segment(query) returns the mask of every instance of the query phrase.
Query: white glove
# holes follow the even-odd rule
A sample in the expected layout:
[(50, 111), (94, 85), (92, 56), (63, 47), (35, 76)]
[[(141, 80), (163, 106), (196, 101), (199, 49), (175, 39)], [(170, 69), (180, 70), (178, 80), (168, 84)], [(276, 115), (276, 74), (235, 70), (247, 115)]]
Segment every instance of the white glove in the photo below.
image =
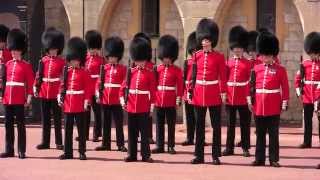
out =
[(150, 113), (153, 113), (154, 109), (154, 104), (151, 104), (150, 109)]
[(63, 104), (63, 102), (61, 100), (61, 94), (58, 94), (57, 97), (57, 101), (59, 106), (62, 106)]
[(300, 89), (301, 88), (296, 88), (296, 94), (299, 98), (301, 94)]
[(120, 97), (120, 105), (121, 105), (124, 110), (125, 108), (125, 106), (124, 97)]
[(89, 101), (88, 100), (84, 100), (84, 109), (87, 110), (89, 109)]
[(95, 91), (95, 99), (97, 103), (100, 103), (100, 95), (99, 91)]
[(29, 94), (27, 97), (26, 106), (30, 106), (32, 98), (32, 95)]
[(226, 102), (226, 93), (221, 93), (221, 99), (223, 104), (227, 103)]
[(253, 109), (252, 105), (252, 101), (250, 96), (248, 96), (246, 97), (249, 110), (252, 112)]
[(33, 86), (33, 92), (35, 97), (39, 97), (38, 96), (37, 90), (35, 86)]
[(181, 104), (181, 97), (177, 96), (176, 99), (176, 106), (180, 106)]
[(283, 100), (282, 103), (282, 110), (285, 111), (288, 109), (288, 101), (287, 100)]
[(317, 112), (318, 110), (318, 103), (319, 105), (318, 101), (315, 101), (314, 104), (314, 111)]

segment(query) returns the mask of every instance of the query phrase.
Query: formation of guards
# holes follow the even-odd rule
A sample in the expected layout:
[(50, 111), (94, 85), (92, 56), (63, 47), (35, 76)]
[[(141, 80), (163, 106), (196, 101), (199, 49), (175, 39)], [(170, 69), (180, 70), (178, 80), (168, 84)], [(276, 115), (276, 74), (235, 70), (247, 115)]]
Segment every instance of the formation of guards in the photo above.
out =
[[(111, 125), (113, 120), (116, 128), (116, 144), (120, 152), (128, 152), (125, 162), (137, 161), (138, 137), (141, 141), (141, 157), (144, 162), (154, 162), (150, 154), (163, 153), (175, 154), (175, 131), (177, 107), (184, 103), (185, 107), (187, 132), (186, 140), (181, 144), (184, 146), (195, 145), (193, 164), (204, 164), (205, 128), (206, 114), (208, 110), (212, 129), (212, 164), (221, 165), (220, 157), (234, 155), (234, 147), (242, 147), (244, 157), (250, 157), (250, 125), (253, 117), (256, 127), (256, 145), (254, 166), (264, 166), (266, 162), (266, 135), (269, 134), (269, 166), (279, 167), (279, 134), (280, 114), (288, 109), (289, 86), (286, 68), (281, 66), (279, 58), (279, 41), (275, 35), (265, 29), (249, 32), (241, 26), (235, 26), (230, 29), (228, 42), (231, 55), (226, 57), (215, 49), (218, 43), (219, 27), (213, 20), (205, 18), (198, 23), (196, 30), (188, 36), (186, 50), (186, 59), (183, 69), (173, 64), (178, 59), (179, 47), (178, 41), (174, 36), (164, 35), (160, 37), (157, 48), (152, 49), (150, 37), (143, 33), (137, 33), (131, 41), (129, 47), (130, 56), (127, 66), (122, 64), (125, 46), (123, 40), (116, 36), (107, 37), (104, 42), (99, 31), (91, 30), (86, 33), (84, 40), (78, 37), (72, 37), (67, 43), (64, 51), (65, 38), (62, 32), (54, 28), (48, 28), (42, 35), (42, 43), (45, 54), (39, 62), (37, 73), (33, 73), (32, 66), (23, 58), (27, 45), (27, 39), (25, 33), (18, 29), (10, 29), (0, 24), (0, 93), (0, 100), (4, 106), (5, 118), (5, 151), (0, 154), (1, 158), (14, 157), (14, 122), (17, 122), (18, 136), (18, 157), (22, 159), (26, 158), (26, 132), (24, 111), (30, 104), (33, 97), (39, 98), (41, 106), (42, 136), (41, 143), (35, 147), (40, 150), (50, 148), (51, 118), (53, 119), (56, 149), (64, 150), (59, 159), (73, 159), (73, 140), (78, 141), (79, 160), (86, 160), (86, 141), (89, 140), (91, 109), (94, 117), (92, 140), (97, 143), (102, 136), (102, 143), (94, 150), (101, 151), (111, 151)], [(312, 148), (312, 115), (320, 109), (318, 103), (320, 92), (320, 33), (312, 32), (305, 37), (304, 48), (309, 58), (302, 60), (295, 79), (296, 92), (303, 102), (305, 131), (301, 148)], [(221, 145), (221, 112), (225, 104), (228, 124), (227, 131), (226, 147), (222, 152)], [(156, 148), (151, 150), (149, 145), (154, 142), (152, 134), (152, 115), (155, 110), (156, 134)], [(128, 115), (128, 147), (125, 146), (123, 125), (124, 119), (124, 110)], [(241, 142), (235, 143), (235, 128), (238, 111), (240, 119)], [(76, 124), (78, 137), (73, 137), (74, 122)], [(167, 148), (165, 148), (165, 123), (167, 127)], [(64, 142), (62, 135), (62, 114), (64, 118)], [(159, 59), (160, 63), (155, 62)]]

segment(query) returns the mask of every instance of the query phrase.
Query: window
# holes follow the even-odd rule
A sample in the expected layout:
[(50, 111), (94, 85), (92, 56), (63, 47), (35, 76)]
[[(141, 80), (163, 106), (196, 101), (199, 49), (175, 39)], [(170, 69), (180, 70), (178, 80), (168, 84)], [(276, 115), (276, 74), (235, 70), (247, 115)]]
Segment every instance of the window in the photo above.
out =
[(263, 28), (267, 28), (270, 31), (274, 33), (275, 33), (276, 27), (276, 0), (257, 0), (257, 29)]
[(151, 37), (158, 37), (159, 35), (159, 0), (142, 0), (142, 32), (146, 33), (147, 34)]

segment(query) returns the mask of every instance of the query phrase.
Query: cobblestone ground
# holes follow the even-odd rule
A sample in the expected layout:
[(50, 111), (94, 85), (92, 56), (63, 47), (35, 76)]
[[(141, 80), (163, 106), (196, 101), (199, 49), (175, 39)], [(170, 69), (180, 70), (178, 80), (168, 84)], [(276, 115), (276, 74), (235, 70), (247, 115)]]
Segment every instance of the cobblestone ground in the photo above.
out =
[[(314, 135), (313, 149), (303, 150), (297, 148), (302, 139), (302, 130), (294, 128), (281, 128), (280, 142), (281, 148), (280, 153), (280, 157), (281, 168), (261, 167), (252, 167), (248, 165), (253, 161), (254, 157), (245, 158), (240, 155), (241, 149), (237, 148), (235, 156), (220, 158), (223, 164), (219, 166), (210, 165), (211, 160), (210, 155), (211, 149), (208, 145), (205, 149), (206, 155), (206, 164), (198, 165), (192, 165), (189, 163), (193, 156), (194, 146), (182, 147), (181, 144), (185, 137), (185, 129), (183, 125), (178, 125), (176, 130), (177, 154), (173, 155), (164, 154), (152, 156), (156, 163), (150, 164), (140, 162), (132, 163), (128, 163), (122, 162), (127, 153), (117, 152), (115, 143), (112, 144), (114, 150), (109, 152), (99, 152), (92, 150), (101, 143), (87, 142), (87, 161), (80, 161), (78, 159), (62, 161), (57, 158), (62, 152), (55, 149), (45, 150), (40, 151), (35, 149), (41, 138), (41, 130), (39, 125), (29, 125), (27, 131), (27, 159), (21, 160), (17, 158), (0, 159), (0, 180), (35, 180), (39, 179), (44, 180), (48, 179), (59, 180), (87, 180), (112, 179), (149, 180), (180, 179), (185, 180), (194, 179), (198, 180), (207, 179), (240, 180), (242, 179), (247, 180), (251, 179), (258, 180), (320, 180), (320, 170), (315, 169), (316, 164), (320, 163), (320, 152), (318, 136)], [(0, 124), (0, 148), (3, 149), (4, 145), (4, 127)], [(206, 141), (211, 143), (211, 131), (208, 127), (206, 134)], [(222, 135), (222, 141), (225, 145), (226, 132), (226, 128), (223, 128)], [(255, 142), (254, 132), (251, 141), (254, 146)], [(251, 154), (254, 154), (255, 146), (250, 149)], [(77, 158), (78, 154), (75, 149), (74, 156)], [(115, 132), (113, 131), (112, 136), (115, 140)], [(125, 127), (125, 135), (128, 133)], [(237, 142), (240, 136), (236, 136)], [(77, 147), (76, 141), (73, 147)], [(52, 139), (52, 148), (54, 142)], [(236, 134), (239, 135), (239, 130)]]

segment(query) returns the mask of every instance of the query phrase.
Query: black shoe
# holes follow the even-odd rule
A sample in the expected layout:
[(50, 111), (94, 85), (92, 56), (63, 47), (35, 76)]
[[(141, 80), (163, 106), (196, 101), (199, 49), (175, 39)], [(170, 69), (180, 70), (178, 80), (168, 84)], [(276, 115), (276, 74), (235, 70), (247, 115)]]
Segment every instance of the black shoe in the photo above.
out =
[(92, 142), (99, 142), (99, 137), (93, 137)]
[(184, 146), (187, 146), (194, 145), (194, 142), (192, 141), (187, 140), (181, 143), (183, 144), (180, 145)]
[(75, 141), (79, 141), (79, 137), (77, 137), (76, 136)]
[(155, 144), (155, 141), (151, 138), (149, 138), (149, 144)]
[(282, 166), (277, 162), (270, 162), (270, 166), (279, 168), (280, 167)]
[(311, 148), (312, 147), (309, 143), (309, 145), (304, 143), (300, 145), (299, 148), (304, 149)]
[(206, 142), (204, 142), (204, 146), (209, 146), (210, 144)]
[(149, 163), (153, 163), (155, 161), (150, 157), (146, 157), (148, 158), (142, 158), (142, 161), (145, 162)]
[(12, 152), (5, 152), (0, 154), (0, 158), (3, 158), (14, 157), (14, 153)]
[(81, 160), (87, 160), (87, 158), (85, 154), (86, 153), (80, 153), (79, 158)]
[(222, 152), (222, 156), (229, 156), (234, 155), (234, 150), (226, 149)]
[(51, 147), (49, 145), (45, 144), (40, 144), (35, 147), (39, 150), (48, 149)]
[(137, 160), (136, 156), (135, 158), (130, 156), (128, 156), (123, 160), (126, 162), (136, 162)]
[(151, 152), (155, 154), (156, 154), (164, 153), (164, 148), (160, 148), (156, 147), (158, 148), (153, 149)]
[(250, 164), (253, 166), (265, 166), (265, 162), (255, 161), (254, 161)]
[(110, 146), (106, 146), (102, 145), (103, 146), (99, 146), (94, 149), (97, 151), (111, 151), (111, 147)]
[(57, 143), (56, 148), (58, 150), (63, 150), (64, 146), (61, 144), (58, 145)]
[(26, 157), (25, 153), (19, 152), (18, 154), (18, 158), (21, 159), (25, 159)]
[(176, 152), (174, 148), (175, 147), (169, 147), (168, 149), (168, 153), (171, 154), (176, 154)]
[(127, 152), (128, 151), (126, 147), (124, 146), (118, 146), (118, 151), (123, 152)]
[(213, 158), (213, 160), (212, 164), (215, 165), (221, 165), (221, 163), (218, 157), (214, 157), (216, 158)]
[(195, 158), (192, 160), (191, 159), (191, 164), (203, 164), (204, 163), (204, 159), (198, 158), (197, 157)]
[(246, 157), (250, 157), (250, 153), (249, 150), (243, 150), (243, 156)]
[(73, 159), (73, 155), (63, 154), (59, 156), (59, 158), (60, 160)]
[(316, 169), (320, 169), (320, 164), (318, 164), (316, 168)]
[(236, 147), (242, 147), (242, 142), (240, 140), (237, 144), (236, 142)]

